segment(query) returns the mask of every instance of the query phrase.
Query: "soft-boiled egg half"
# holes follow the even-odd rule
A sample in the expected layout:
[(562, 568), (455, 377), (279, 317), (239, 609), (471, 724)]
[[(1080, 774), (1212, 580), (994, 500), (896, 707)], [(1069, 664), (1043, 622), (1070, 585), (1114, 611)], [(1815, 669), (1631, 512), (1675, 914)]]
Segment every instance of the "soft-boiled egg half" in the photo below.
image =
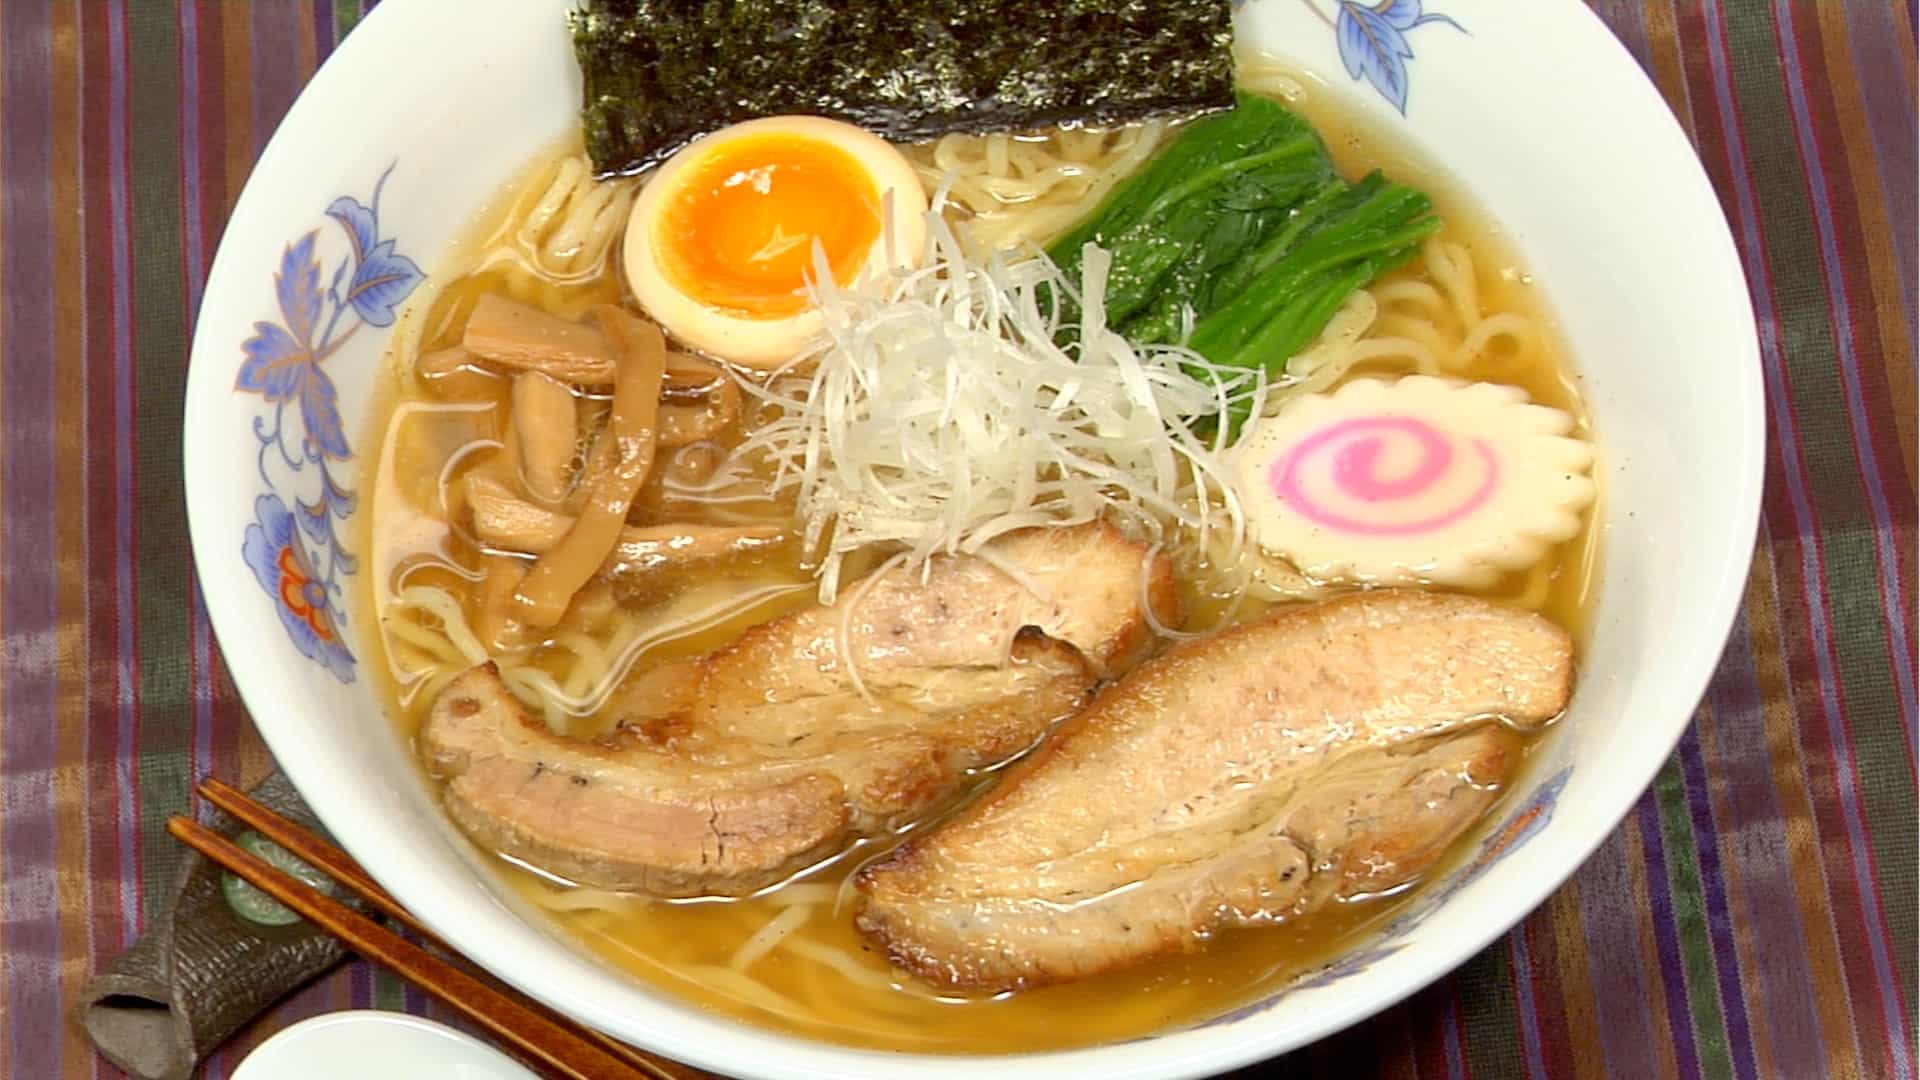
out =
[(836, 284), (848, 287), (861, 277), (916, 263), (924, 246), (927, 199), (912, 165), (887, 142), (853, 125), (818, 117), (780, 116), (738, 123), (695, 140), (666, 161), (647, 182), (631, 210), (623, 251), (628, 283), (640, 305), (672, 335), (692, 347), (737, 364), (765, 369), (788, 362), (818, 331), (822, 318), (809, 302), (807, 285), (814, 276), (817, 245)]

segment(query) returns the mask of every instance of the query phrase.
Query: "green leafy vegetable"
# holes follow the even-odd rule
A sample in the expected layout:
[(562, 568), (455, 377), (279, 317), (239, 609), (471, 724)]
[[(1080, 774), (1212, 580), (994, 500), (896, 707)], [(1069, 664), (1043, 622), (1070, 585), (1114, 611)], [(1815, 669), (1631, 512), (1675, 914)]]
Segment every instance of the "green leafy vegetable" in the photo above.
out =
[(1048, 254), (1074, 279), (1087, 243), (1097, 243), (1114, 257), (1106, 299), (1110, 326), (1138, 345), (1182, 340), (1216, 364), (1276, 371), (1316, 337), (1346, 298), (1381, 273), (1405, 261), (1440, 224), (1425, 194), (1372, 173), (1354, 184), (1339, 178), (1322, 144), (1305, 122), (1271, 99), (1242, 94), (1234, 111), (1196, 121), (1084, 221), (1052, 244)]
[(663, 158), (697, 135), (740, 120), (783, 113), (809, 113), (847, 120), (896, 141), (918, 141), (947, 133), (1027, 130), (1069, 123), (1111, 123), (1229, 108), (1232, 104), (1231, 12), (1227, 0), (1056, 0), (1047, 4), (1023, 0), (591, 0), (572, 19), (575, 49), (584, 80), (584, 122), (588, 151), (600, 175), (636, 171)]

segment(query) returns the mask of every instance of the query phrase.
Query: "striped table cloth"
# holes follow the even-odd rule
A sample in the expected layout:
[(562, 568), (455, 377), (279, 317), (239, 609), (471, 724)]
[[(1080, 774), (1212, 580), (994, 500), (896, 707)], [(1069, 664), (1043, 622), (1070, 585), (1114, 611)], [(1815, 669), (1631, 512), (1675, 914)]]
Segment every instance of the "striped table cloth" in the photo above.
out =
[[(1915, 0), (1591, 0), (1656, 83), (1695, 142), (1735, 230), (1759, 315), (1771, 420), (1767, 494), (1745, 608), (1691, 732), (1620, 830), (1546, 907), (1451, 977), (1360, 1027), (1246, 1076), (1547, 1077), (1913, 1077), (1915, 1069), (1915, 400)], [(0, 0), (0, 710), (0, 1076), (25, 1080), (118, 1076), (88, 1050), (66, 1010), (82, 979), (152, 919), (181, 854), (162, 829), (202, 775), (255, 779), (270, 766), (216, 654), (195, 587), (184, 529), (179, 429), (187, 345), (210, 257), (251, 164), (307, 77), (362, 14), (362, 0)], [(292, 998), (212, 1059), (204, 1075), (221, 1079), (257, 1040), (308, 1014), (367, 1005), (433, 1013), (419, 995), (357, 964)]]

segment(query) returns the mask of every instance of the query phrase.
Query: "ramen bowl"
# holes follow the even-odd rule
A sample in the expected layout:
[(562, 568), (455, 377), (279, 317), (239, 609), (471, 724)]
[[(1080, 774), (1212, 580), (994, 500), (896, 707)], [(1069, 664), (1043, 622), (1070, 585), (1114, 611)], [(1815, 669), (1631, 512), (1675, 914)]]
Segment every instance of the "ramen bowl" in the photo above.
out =
[[(1598, 586), (1572, 707), (1462, 858), (1356, 947), (1285, 989), (1203, 1023), (1118, 1045), (994, 1058), (996, 1076), (1203, 1076), (1299, 1047), (1377, 1012), (1445, 974), (1512, 927), (1570, 875), (1622, 819), (1680, 737), (1713, 669), (1743, 590), (1762, 478), (1762, 398), (1755, 326), (1725, 219), (1687, 140), (1631, 58), (1577, 0), (1438, 0), (1371, 7), (1332, 0), (1244, 0), (1235, 13), (1239, 45), (1274, 57), (1429, 161), (1489, 214), (1545, 291), (1578, 370), (1602, 451)], [(641, 985), (572, 945), (500, 881), (484, 856), (453, 829), (376, 696), (365, 643), (372, 617), (355, 586), (356, 493), (370, 488), (372, 398), (391, 334), (474, 220), (532, 158), (576, 124), (580, 87), (562, 17), (570, 0), (390, 0), (343, 42), (286, 116), (238, 202), (205, 291), (192, 353), (185, 423), (185, 464), (192, 541), (212, 623), (240, 691), (281, 766), (350, 853), (433, 930), (506, 981), (579, 1020), (654, 1051), (726, 1074), (751, 1077), (956, 1078), (978, 1075), (981, 1058), (866, 1051), (818, 1043), (726, 1020)]]

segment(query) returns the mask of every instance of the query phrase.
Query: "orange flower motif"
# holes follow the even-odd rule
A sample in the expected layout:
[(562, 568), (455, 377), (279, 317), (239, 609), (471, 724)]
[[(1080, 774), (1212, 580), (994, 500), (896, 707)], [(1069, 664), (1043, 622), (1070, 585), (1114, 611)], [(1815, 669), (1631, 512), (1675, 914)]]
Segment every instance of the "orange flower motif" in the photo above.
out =
[(336, 587), (317, 572), (312, 555), (304, 546), (297, 521), (278, 496), (270, 493), (259, 496), (255, 503), (256, 521), (247, 527), (241, 554), (271, 602), (274, 610), (299, 653), (318, 661), (344, 683), (353, 681), (355, 660), (339, 628), (340, 612), (330, 594)]
[[(288, 611), (303, 621), (322, 642), (330, 641), (333, 636), (329, 620), (325, 614), (324, 588), (306, 573), (300, 557), (290, 543), (281, 549), (276, 561), (280, 572), (279, 598)], [(317, 593), (321, 597), (318, 603), (313, 599)]]

